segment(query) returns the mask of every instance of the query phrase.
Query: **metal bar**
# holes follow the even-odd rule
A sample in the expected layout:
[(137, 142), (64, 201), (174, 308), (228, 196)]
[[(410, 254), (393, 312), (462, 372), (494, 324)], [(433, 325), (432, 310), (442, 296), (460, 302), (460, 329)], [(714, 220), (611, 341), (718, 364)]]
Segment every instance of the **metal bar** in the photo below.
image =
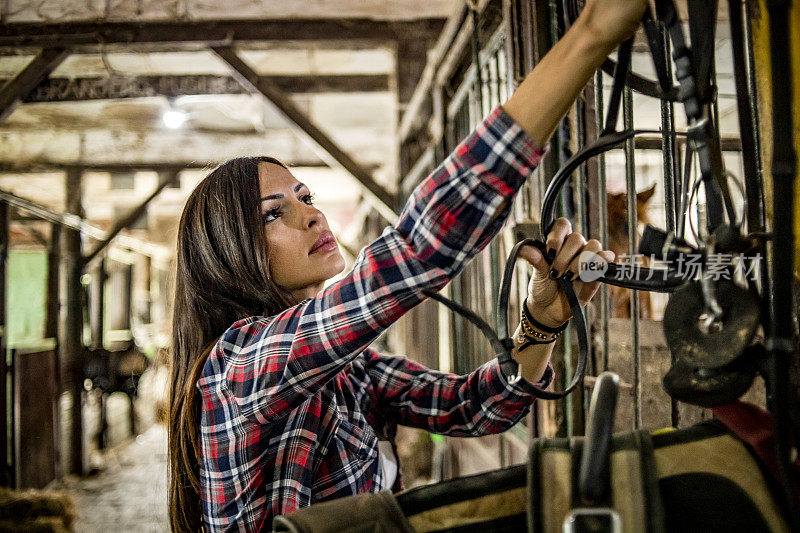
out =
[[(609, 245), (608, 223), (606, 167), (604, 154), (599, 154), (598, 159), (598, 189), (599, 231), (600, 240), (604, 247)], [(602, 283), (600, 289), (600, 311), (601, 333), (601, 371), (608, 370), (609, 362), (609, 313), (610, 297), (608, 284)], [(602, 132), (604, 126), (603, 71), (598, 70), (595, 77), (595, 115), (596, 131), (598, 135)]]
[(135, 223), (146, 211), (148, 206), (154, 199), (158, 197), (165, 188), (177, 181), (179, 174), (176, 170), (165, 174), (161, 181), (153, 192), (138, 205), (130, 211), (130, 213), (115, 223), (104, 240), (98, 243), (84, 258), (84, 264), (88, 265), (104, 250), (110, 245), (120, 232)]
[(476, 7), (470, 4), (470, 16), (472, 23), (471, 41), (470, 39), (473, 64), (475, 71), (474, 89), (476, 93), (477, 106), (476, 107), (478, 118), (483, 116), (486, 111), (483, 107), (484, 99), (483, 77), (480, 59), (480, 34), (479, 13)]
[[(661, 100), (661, 118), (664, 186), (665, 218), (666, 227), (668, 231), (674, 231), (676, 214), (675, 203), (676, 177), (675, 164), (675, 149), (676, 145), (674, 115), (674, 104), (666, 100)], [(664, 45), (666, 58), (670, 57), (670, 46), (665, 29), (660, 25), (659, 31)], [(666, 72), (671, 80), (672, 74), (672, 65), (670, 60), (665, 61)]]
[[(627, 198), (628, 251), (631, 261), (635, 261), (635, 255), (637, 251), (637, 201), (634, 144), (631, 139), (625, 142), (625, 167)], [(634, 429), (641, 428), (641, 372), (639, 326), (639, 295), (637, 290), (631, 290), (630, 305), (633, 370), (634, 406)], [(623, 94), (623, 117), (625, 129), (633, 129), (633, 94), (630, 88), (626, 87)]]
[[(245, 90), (232, 76), (198, 75), (124, 76), (114, 75), (108, 77), (50, 78), (42, 82), (20, 100), (24, 103), (82, 101), (104, 99), (120, 99), (159, 96), (174, 97), (192, 95), (227, 94), (246, 94)], [(344, 75), (323, 75), (307, 76), (275, 75), (269, 77), (282, 91), (295, 94), (352, 92), (388, 92), (390, 88), (389, 76), (385, 74), (348, 74)], [(0, 86), (10, 79), (0, 79)]]
[(266, 78), (258, 76), (236, 53), (230, 46), (211, 47), (216, 54), (230, 65), (236, 78), (251, 94), (263, 96), (276, 107), (293, 126), (295, 130), (319, 149), (319, 156), (333, 166), (339, 166), (348, 172), (364, 186), (367, 197), (371, 197), (373, 205), (388, 222), (394, 224), (397, 219), (397, 214), (394, 210), (395, 202), (394, 196), (375, 181), (369, 172), (357, 163), (326, 134), (321, 130), (296, 106), (286, 94)]
[[(676, 231), (676, 217), (677, 209), (675, 199), (675, 192), (678, 188), (676, 166), (678, 159), (676, 159), (676, 144), (674, 116), (674, 104), (666, 100), (661, 100), (662, 153), (663, 159), (665, 222), (667, 231)], [(668, 79), (672, 80), (672, 68), (670, 46), (670, 42), (663, 24), (659, 24), (659, 32), (665, 52), (664, 66)], [(678, 427), (680, 422), (680, 413), (677, 400), (670, 398), (670, 415), (672, 427)], [(674, 364), (676, 359), (670, 352), (671, 363)]]
[(767, 330), (767, 346), (770, 352), (767, 364), (766, 378), (768, 395), (768, 407), (772, 415), (774, 439), (778, 476), (787, 506), (787, 521), (791, 530), (800, 529), (800, 509), (797, 502), (798, 481), (793, 466), (796, 459), (792, 444), (794, 431), (793, 408), (798, 396), (790, 377), (792, 368), (797, 362), (797, 337), (794, 331), (795, 304), (794, 295), (795, 214), (794, 207), (798, 167), (795, 140), (794, 114), (800, 111), (794, 108), (793, 85), (800, 76), (796, 75), (800, 64), (792, 59), (791, 35), (792, 3), (785, 0), (765, 0), (768, 17), (771, 83), (772, 149), (771, 171), (773, 183), (773, 232), (771, 275), (773, 293)]
[(125, 45), (128, 50), (136, 45), (158, 45), (171, 48), (204, 47), (212, 45), (229, 46), (249, 41), (322, 41), (387, 42), (405, 38), (412, 35), (421, 40), (436, 39), (444, 26), (444, 18), (424, 18), (408, 21), (386, 21), (366, 19), (331, 18), (327, 19), (259, 19), (134, 22), (119, 22), (107, 21), (43, 23), (7, 23), (0, 26), (0, 47), (15, 47), (47, 46), (96, 48), (102, 46), (108, 49), (109, 45)]
[(739, 127), (743, 150), (744, 185), (748, 210), (746, 214), (747, 228), (749, 232), (765, 232), (765, 220), (762, 177), (759, 171), (760, 165), (760, 156), (755, 121), (755, 88), (748, 74), (748, 43), (746, 39), (745, 27), (750, 25), (743, 20), (742, 8), (744, 3), (728, 0), (733, 62), (733, 70), (736, 87), (737, 104)]
[[(587, 207), (588, 201), (587, 194), (587, 164), (583, 163), (578, 169), (577, 175), (573, 175), (573, 185), (575, 209), (578, 228), (582, 235), (590, 236), (590, 224)], [(589, 409), (590, 396), (583, 387), (579, 387), (574, 393), (576, 397), (573, 407), (572, 431), (574, 435), (585, 435), (585, 419)], [(585, 144), (586, 139), (585, 106), (582, 94), (576, 101), (574, 106), (576, 129), (576, 150), (581, 150)], [(587, 371), (588, 375), (596, 375), (594, 365), (594, 343), (590, 342), (588, 348), (588, 366)]]
[[(47, 77), (69, 54), (66, 50), (59, 48), (46, 48), (41, 50), (27, 66), (12, 79), (6, 82), (0, 89), (0, 124), (4, 121), (13, 111), (23, 98), (33, 91), (39, 83)], [(0, 26), (0, 33), (2, 33), (2, 26)]]
[[(59, 347), (61, 352), (61, 381), (71, 399), (70, 422), (70, 431), (68, 437), (69, 454), (65, 463), (66, 473), (83, 475), (83, 439), (82, 406), (83, 381), (82, 377), (83, 341), (83, 290), (81, 279), (83, 263), (81, 256), (81, 232), (72, 230), (63, 232), (62, 241), (62, 253), (61, 262), (63, 271), (62, 278), (65, 282), (64, 301), (61, 307), (61, 321)], [(77, 217), (82, 217), (82, 171), (74, 170), (68, 173), (65, 185), (66, 209)]]

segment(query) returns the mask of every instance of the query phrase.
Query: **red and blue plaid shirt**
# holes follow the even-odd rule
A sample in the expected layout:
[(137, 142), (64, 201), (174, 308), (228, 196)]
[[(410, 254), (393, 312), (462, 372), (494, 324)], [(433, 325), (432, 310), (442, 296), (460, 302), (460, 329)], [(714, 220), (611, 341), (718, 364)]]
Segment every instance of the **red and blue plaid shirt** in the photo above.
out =
[[(350, 274), (313, 297), (272, 317), (250, 317), (232, 325), (213, 348), (197, 385), (202, 395), (200, 476), (204, 526), (211, 531), (270, 530), (272, 517), (321, 501), (385, 488), (378, 452), (378, 436), (393, 440), (398, 423), (451, 436), (478, 436), (505, 431), (525, 416), (534, 398), (525, 379), (510, 383), (493, 359), (465, 377), (428, 369), (405, 358), (380, 355), (368, 346), (399, 317), (424, 300), (422, 289), (441, 289), (498, 233), (508, 216), (514, 196), (541, 158), (541, 151), (499, 107), (412, 193), (395, 227), (387, 227), (380, 237), (361, 251)], [(539, 385), (546, 386), (553, 377), (550, 366)]]

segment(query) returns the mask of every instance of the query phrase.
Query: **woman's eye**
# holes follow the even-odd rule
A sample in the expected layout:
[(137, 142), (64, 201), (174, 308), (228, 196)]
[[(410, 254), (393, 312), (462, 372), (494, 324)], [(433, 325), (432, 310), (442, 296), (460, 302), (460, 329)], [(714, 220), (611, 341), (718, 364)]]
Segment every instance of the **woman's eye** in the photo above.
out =
[(281, 213), (280, 208), (276, 207), (267, 211), (262, 214), (262, 218), (265, 223), (271, 222), (275, 220), (280, 217)]
[(310, 194), (305, 195), (301, 198), (303, 202), (309, 205), (313, 205), (314, 198), (314, 194), (308, 193)]

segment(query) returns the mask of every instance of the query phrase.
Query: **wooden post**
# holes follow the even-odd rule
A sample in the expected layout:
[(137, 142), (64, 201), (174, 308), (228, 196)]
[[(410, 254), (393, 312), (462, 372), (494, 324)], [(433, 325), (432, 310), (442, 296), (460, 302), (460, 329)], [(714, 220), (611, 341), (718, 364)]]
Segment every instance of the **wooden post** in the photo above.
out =
[(90, 310), (89, 315), (91, 334), (91, 346), (93, 350), (99, 350), (103, 348), (104, 308), (104, 292), (106, 276), (105, 269), (105, 259), (98, 259), (91, 270), (91, 279), (89, 300)]
[(48, 271), (47, 286), (46, 319), (44, 333), (45, 339), (58, 339), (59, 290), (59, 272), (60, 258), (61, 236), (62, 228), (60, 224), (52, 222), (51, 226), (50, 241), (48, 253)]
[(396, 55), (397, 92), (400, 116), (402, 115), (416, 88), (426, 64), (427, 56), (427, 52), (429, 43), (424, 39), (420, 40), (414, 36), (409, 36), (413, 38), (402, 39), (398, 42)]
[(114, 260), (109, 266), (109, 293), (110, 297), (108, 313), (109, 319), (109, 337), (108, 341), (109, 349), (118, 351), (128, 349), (131, 342), (130, 334), (131, 322), (132, 265)]
[[(61, 254), (62, 278), (64, 285), (64, 300), (60, 311), (60, 337), (59, 341), (62, 391), (71, 397), (72, 403), (70, 414), (70, 431), (68, 437), (68, 454), (64, 462), (65, 473), (83, 474), (83, 427), (82, 423), (83, 361), (83, 289), (81, 283), (83, 264), (81, 250), (81, 234), (78, 230), (63, 228)], [(67, 171), (65, 187), (66, 211), (71, 214), (82, 217), (82, 171), (78, 168)]]
[(8, 214), (8, 204), (0, 201), (0, 442), (2, 446), (0, 450), (0, 486), (13, 486), (13, 465), (9, 463), (10, 450), (9, 446), (13, 439), (8, 439), (8, 428), (7, 421), (9, 410), (9, 406), (7, 402), (8, 394), (8, 384), (9, 368), (7, 356), (6, 319), (6, 271), (9, 248), (8, 244), (9, 236), (8, 225), (9, 221)]

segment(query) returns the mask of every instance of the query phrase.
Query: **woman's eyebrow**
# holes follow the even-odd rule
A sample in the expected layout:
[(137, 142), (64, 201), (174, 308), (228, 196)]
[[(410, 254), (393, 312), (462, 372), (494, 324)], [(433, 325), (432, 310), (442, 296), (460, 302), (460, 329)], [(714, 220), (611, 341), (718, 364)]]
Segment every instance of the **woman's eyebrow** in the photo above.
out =
[[(261, 202), (268, 200), (284, 198), (282, 193), (275, 193), (277, 194), (272, 194), (261, 198)], [(293, 190), (296, 194), (301, 188), (306, 186), (306, 185), (302, 183), (298, 183), (294, 188)]]

